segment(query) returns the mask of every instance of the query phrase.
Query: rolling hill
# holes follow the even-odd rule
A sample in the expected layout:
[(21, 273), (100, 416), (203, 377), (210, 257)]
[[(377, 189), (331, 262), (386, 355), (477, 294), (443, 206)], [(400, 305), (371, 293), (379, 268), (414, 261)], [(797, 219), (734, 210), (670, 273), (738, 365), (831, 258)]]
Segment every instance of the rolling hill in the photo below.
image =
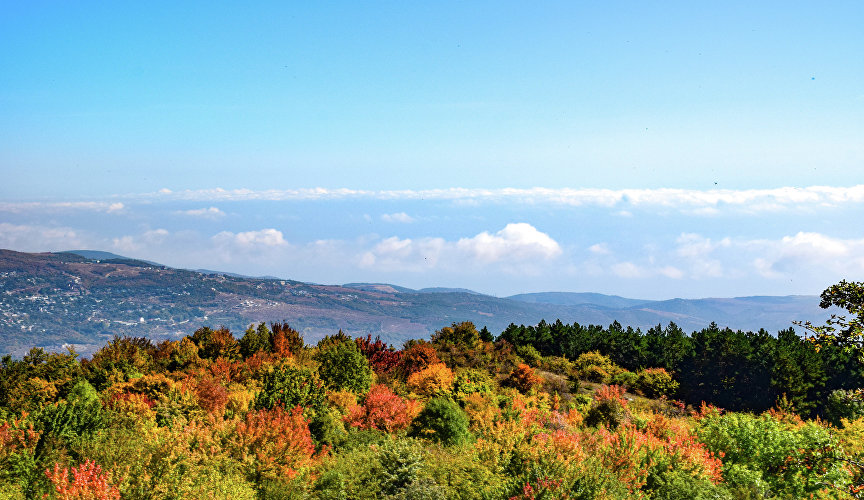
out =
[(145, 336), (155, 339), (175, 339), (191, 333), (200, 326), (226, 326), (239, 336), (253, 322), (286, 320), (311, 342), (341, 329), (350, 335), (379, 335), (387, 342), (399, 344), (410, 338), (421, 338), (453, 322), (469, 320), (497, 334), (509, 324), (537, 324), (541, 319), (607, 325), (614, 321), (644, 329), (674, 321), (687, 331), (703, 328), (712, 322), (735, 329), (753, 330), (764, 328), (772, 332), (791, 326), (791, 320), (824, 321), (829, 313), (818, 308), (818, 296), (716, 298), (689, 300), (648, 301), (590, 293), (539, 293), (500, 298), (461, 289), (412, 289), (386, 284), (315, 285), (286, 279), (254, 278), (210, 271), (203, 273), (112, 255), (106, 261), (73, 253), (24, 253), (0, 249), (0, 354), (20, 355), (33, 344), (55, 351), (69, 344), (82, 354), (89, 354), (115, 335)]

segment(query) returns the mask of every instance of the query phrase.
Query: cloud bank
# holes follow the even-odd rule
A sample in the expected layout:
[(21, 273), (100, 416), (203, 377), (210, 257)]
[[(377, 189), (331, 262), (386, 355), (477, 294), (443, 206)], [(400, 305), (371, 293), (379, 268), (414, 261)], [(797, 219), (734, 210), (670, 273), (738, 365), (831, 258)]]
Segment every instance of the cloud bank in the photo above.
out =
[[(177, 191), (164, 190), (137, 197), (191, 201), (320, 201), (346, 199), (389, 201), (402, 201), (421, 200), (484, 203), (518, 203), (577, 207), (590, 206), (620, 208), (623, 214), (629, 214), (624, 208), (648, 208), (655, 207), (686, 210), (698, 215), (712, 215), (718, 210), (730, 207), (751, 211), (775, 211), (812, 207), (828, 207), (850, 204), (864, 203), (864, 184), (846, 187), (817, 186), (803, 187), (784, 187), (768, 189), (718, 189), (700, 190), (667, 188), (641, 189), (545, 188), (538, 187), (525, 189), (509, 188), (494, 189), (456, 188), (420, 190), (362, 190), (343, 188), (336, 189), (320, 188), (276, 190), (224, 189), (223, 188)], [(400, 213), (383, 216), (385, 220), (399, 221), (408, 214)]]

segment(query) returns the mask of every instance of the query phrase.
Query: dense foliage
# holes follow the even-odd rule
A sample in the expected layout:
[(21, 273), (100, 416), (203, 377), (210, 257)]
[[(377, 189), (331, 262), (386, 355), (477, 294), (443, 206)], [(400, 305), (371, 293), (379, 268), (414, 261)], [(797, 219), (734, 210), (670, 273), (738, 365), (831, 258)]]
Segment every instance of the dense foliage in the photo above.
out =
[(641, 498), (858, 498), (864, 487), (864, 411), (859, 389), (864, 386), (864, 373), (856, 352), (844, 344), (806, 341), (790, 330), (773, 335), (709, 327), (688, 335), (672, 323), (642, 332), (613, 323), (608, 328), (557, 323), (526, 326), (511, 325), (497, 337), (465, 321), (442, 328), (428, 341), (408, 341), (401, 350), (371, 337), (353, 339), (339, 331), (310, 347), (287, 323), (252, 325), (239, 340), (227, 328), (200, 328), (184, 339), (154, 344), (143, 338), (116, 337), (88, 359), (79, 360), (74, 352), (48, 353), (36, 348), (22, 358), (0, 360), (0, 498)]

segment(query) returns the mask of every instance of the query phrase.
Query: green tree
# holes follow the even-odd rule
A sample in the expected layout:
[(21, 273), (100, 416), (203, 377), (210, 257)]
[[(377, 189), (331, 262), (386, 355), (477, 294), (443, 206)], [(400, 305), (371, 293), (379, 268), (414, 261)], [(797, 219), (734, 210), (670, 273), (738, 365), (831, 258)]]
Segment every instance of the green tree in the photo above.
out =
[(191, 339), (199, 347), (199, 354), (201, 358), (214, 360), (219, 357), (221, 357), (231, 360), (240, 358), (240, 346), (229, 330), (223, 326), (217, 330), (213, 330), (208, 327), (204, 327), (197, 330), (193, 333)]
[(446, 397), (438, 397), (430, 400), (414, 420), (407, 434), (412, 437), (422, 437), (438, 441), (445, 445), (453, 445), (462, 443), (470, 437), (468, 417), (458, 404)]
[(363, 394), (368, 392), (372, 377), (372, 371), (366, 358), (359, 349), (356, 343), (352, 341), (349, 336), (345, 338), (348, 340), (325, 343), (325, 347), (317, 352), (314, 359), (320, 363), (318, 372), (323, 382), (333, 390), (348, 390), (357, 394)]
[(275, 406), (281, 405), (286, 408), (292, 408), (296, 406), (303, 406), (305, 416), (313, 416), (319, 414), (326, 406), (326, 392), (323, 384), (316, 375), (308, 370), (282, 365), (275, 368), (264, 375), (261, 390), (256, 397), (254, 403), (255, 409), (271, 409)]
[(851, 316), (832, 314), (825, 325), (813, 325), (810, 321), (794, 323), (802, 326), (812, 334), (808, 339), (819, 347), (827, 344), (840, 346), (846, 350), (856, 352), (860, 359), (864, 362), (864, 282), (848, 282), (843, 279), (840, 283), (833, 285), (822, 292), (821, 297), (820, 308), (827, 309), (833, 306), (846, 310)]
[(272, 352), (273, 344), (273, 333), (267, 327), (266, 323), (262, 322), (256, 327), (253, 323), (247, 330), (244, 335), (239, 341), (240, 353), (244, 359), (250, 357), (259, 351)]
[(458, 323), (454, 323), (450, 326), (437, 331), (431, 336), (431, 343), (441, 346), (446, 346), (450, 345), (455, 346), (473, 348), (477, 344), (480, 339), (480, 335), (473, 323), (469, 321)]

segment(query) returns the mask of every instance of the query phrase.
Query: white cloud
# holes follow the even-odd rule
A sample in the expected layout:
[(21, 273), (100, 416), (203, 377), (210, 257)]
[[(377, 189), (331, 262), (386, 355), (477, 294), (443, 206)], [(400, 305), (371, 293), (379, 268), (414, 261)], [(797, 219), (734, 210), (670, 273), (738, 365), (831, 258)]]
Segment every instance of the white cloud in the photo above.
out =
[(786, 236), (778, 240), (752, 240), (741, 243), (754, 254), (752, 265), (762, 276), (770, 278), (793, 277), (805, 272), (823, 275), (830, 280), (829, 276), (858, 280), (864, 278), (864, 239), (849, 239), (837, 238), (814, 232), (800, 232), (792, 236)]
[(606, 243), (598, 243), (591, 246), (587, 249), (593, 254), (598, 255), (605, 255), (611, 253)]
[(121, 202), (76, 201), (77, 202), (0, 202), (0, 211), (15, 213), (21, 213), (41, 211), (46, 212), (89, 211), (112, 213), (122, 212), (126, 206)]
[(230, 244), (239, 248), (248, 249), (256, 249), (260, 248), (285, 246), (289, 243), (284, 239), (282, 232), (271, 228), (254, 231), (235, 233), (224, 231), (217, 234), (212, 237), (213, 241), (220, 244)]
[(546, 260), (556, 257), (562, 253), (561, 246), (547, 234), (539, 231), (528, 223), (511, 223), (493, 235), (486, 232), (481, 233), (471, 238), (462, 238), (456, 243), (457, 248), (470, 254), (478, 261), (486, 263), (498, 261), (503, 259), (514, 260), (526, 260), (538, 258)]
[(615, 213), (622, 216), (630, 216), (634, 208), (662, 208), (679, 210), (694, 215), (716, 215), (729, 208), (745, 212), (780, 211), (821, 207), (835, 207), (856, 203), (864, 203), (864, 184), (845, 187), (816, 186), (802, 187), (784, 187), (769, 189), (722, 189), (700, 190), (667, 188), (645, 189), (547, 188), (536, 187), (523, 189), (511, 188), (490, 189), (474, 188), (457, 188), (418, 190), (373, 190), (310, 188), (306, 189), (256, 191), (247, 189), (226, 190), (222, 188), (173, 192), (162, 191), (141, 195), (146, 198), (156, 197), (183, 200), (221, 200), (226, 201), (267, 200), (307, 201), (342, 199), (371, 199), (388, 201), (421, 200), (451, 201), (461, 203), (517, 203), (571, 206), (594, 206), (618, 208)]
[(126, 235), (112, 239), (112, 246), (115, 251), (131, 253), (132, 252), (145, 252), (159, 247), (169, 241), (171, 233), (165, 229), (148, 230), (138, 236)]
[[(560, 245), (548, 235), (525, 223), (512, 223), (494, 234), (483, 232), (469, 238), (462, 238), (456, 241), (447, 241), (442, 238), (401, 239), (397, 237), (391, 237), (381, 240), (371, 249), (363, 253), (359, 261), (361, 266), (378, 268), (388, 270), (422, 270), (437, 267), (470, 270), (472, 266), (500, 263), (506, 265), (522, 265), (522, 270), (527, 271), (539, 261), (546, 261), (559, 256), (562, 252)], [(520, 272), (520, 269), (510, 268), (509, 271)]]
[(381, 215), (381, 219), (386, 222), (397, 223), (411, 223), (416, 220), (405, 212), (398, 212), (400, 213), (386, 214)]
[(443, 252), (452, 247), (452, 244), (448, 244), (443, 238), (401, 239), (397, 237), (388, 237), (377, 243), (371, 250), (364, 252), (360, 258), (360, 265), (364, 267), (373, 267), (388, 271), (400, 270), (417, 271), (436, 267)]
[(6, 248), (20, 251), (37, 252), (67, 250), (84, 248), (88, 246), (87, 240), (74, 229), (66, 227), (52, 227), (36, 225), (19, 225), (8, 223), (0, 223), (0, 248)]
[(208, 208), (193, 209), (174, 212), (179, 215), (183, 215), (203, 218), (210, 219), (214, 220), (225, 216), (226, 215), (223, 211), (216, 207), (212, 206)]

